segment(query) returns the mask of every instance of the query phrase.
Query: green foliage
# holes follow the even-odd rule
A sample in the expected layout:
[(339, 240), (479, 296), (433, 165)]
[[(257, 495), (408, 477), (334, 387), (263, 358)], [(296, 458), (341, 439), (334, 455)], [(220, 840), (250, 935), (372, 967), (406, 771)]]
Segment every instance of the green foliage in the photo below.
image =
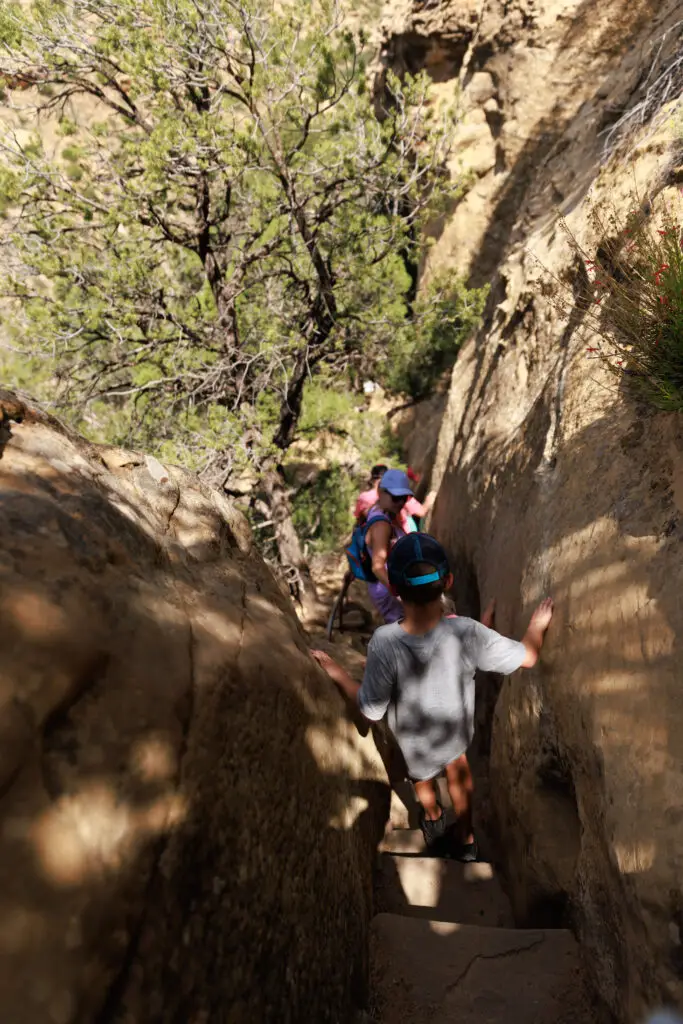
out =
[(350, 431), (358, 415), (353, 393), (349, 390), (336, 389), (322, 380), (309, 383), (305, 390), (298, 430), (303, 434), (316, 434), (323, 430), (336, 430), (340, 429)]
[[(335, 22), (331, 6), (314, 0), (275, 10), (263, 0), (75, 0), (67, 5), (45, 2), (4, 8), (0, 34), (17, 69), (40, 72), (41, 82), (55, 89), (44, 108), (60, 112), (60, 134), (74, 138), (55, 162), (36, 141), (21, 149), (6, 138), (4, 215), (21, 210), (10, 228), (20, 264), (6, 286), (21, 302), (22, 315), (3, 324), (16, 343), (51, 354), (51, 397), (75, 422), (95, 424), (130, 443), (174, 444), (180, 459), (195, 464), (203, 434), (207, 445), (222, 447), (220, 475), (245, 457), (260, 467), (276, 448), (285, 451), (296, 435), (305, 385), (318, 374), (345, 387), (354, 374), (372, 375), (410, 347), (426, 360), (430, 338), (445, 349), (430, 303), (424, 300), (412, 325), (406, 259), (414, 261), (421, 227), (454, 190), (439, 171), (448, 150), (448, 133), (431, 117), (426, 76), (400, 82), (389, 74), (387, 108), (379, 121), (368, 91), (362, 42)], [(80, 94), (89, 98), (89, 124), (78, 125), (62, 114), (66, 95), (76, 111)], [(302, 429), (344, 413), (344, 408), (315, 411), (311, 392)]]
[(13, 387), (34, 394), (41, 391), (47, 392), (50, 384), (49, 377), (49, 367), (44, 360), (28, 352), (15, 350), (0, 343), (0, 380), (5, 384), (10, 382)]
[(587, 343), (587, 355), (599, 358), (605, 367), (636, 395), (657, 409), (668, 412), (683, 410), (683, 221), (680, 197), (655, 205), (649, 202), (641, 205), (637, 196), (631, 197), (633, 209), (623, 218), (613, 204), (605, 210), (595, 206), (591, 210), (592, 225), (601, 242), (596, 252), (588, 253), (569, 232), (570, 244), (579, 261), (579, 279), (572, 282), (572, 300), (583, 312), (583, 333)]
[(23, 22), (22, 13), (19, 3), (5, 2), (0, 8), (0, 47), (9, 49), (19, 47), (22, 41), (22, 26)]
[(75, 164), (69, 164), (66, 169), (66, 174), (68, 178), (72, 181), (77, 182), (81, 180), (84, 176), (84, 172), (82, 168)]
[(360, 481), (338, 464), (326, 470), (295, 499), (295, 522), (318, 551), (335, 545), (350, 526), (349, 507), (369, 465), (385, 457), (391, 438), (384, 415), (369, 412), (358, 394), (358, 381), (371, 376), (385, 387), (426, 394), (479, 316), (483, 296), (442, 277), (413, 304), (409, 266), (417, 264), (423, 226), (444, 209), (456, 189), (442, 174), (453, 124), (429, 105), (429, 78), (388, 76), (382, 117), (368, 88), (364, 37), (343, 29), (332, 4), (319, 0), (272, 6), (267, 0), (37, 0), (2, 8), (0, 38), (6, 49), (8, 78), (19, 72), (40, 78), (43, 112), (55, 112), (64, 146), (56, 157), (43, 150), (38, 136), (22, 148), (9, 132), (4, 140), (0, 187), (3, 235), (12, 242), (13, 262), (3, 288), (18, 301), (10, 315), (0, 314), (0, 329), (17, 349), (30, 352), (37, 392), (92, 438), (156, 450), (165, 460), (190, 466), (216, 484), (248, 467), (257, 474), (286, 462), (297, 435), (345, 434), (364, 464)]
[[(401, 446), (392, 432), (385, 413), (377, 409), (371, 409), (363, 397), (356, 394), (349, 388), (343, 389), (323, 380), (309, 383), (306, 389), (300, 422), (300, 433), (307, 439), (321, 438), (320, 459), (328, 457), (329, 444), (326, 435), (342, 435), (341, 444), (351, 444), (352, 465), (333, 460), (332, 465), (321, 470), (314, 481), (298, 490), (293, 500), (294, 518), (302, 537), (307, 537), (315, 553), (324, 553), (339, 549), (340, 539), (350, 532), (354, 521), (350, 512), (359, 491), (365, 487), (370, 467), (380, 461), (398, 468), (405, 468)], [(285, 471), (292, 476), (291, 463), (285, 461)], [(297, 453), (293, 449), (292, 459), (296, 465)]]
[(78, 133), (78, 126), (73, 120), (65, 116), (61, 116), (58, 125), (58, 131), (60, 135), (67, 137), (75, 135)]
[(82, 158), (84, 152), (77, 146), (72, 145), (64, 147), (62, 151), (62, 158), (68, 161), (76, 162)]
[(386, 381), (391, 390), (408, 394), (415, 399), (421, 399), (431, 394), (444, 373), (454, 365), (460, 346), (479, 325), (488, 293), (488, 286), (480, 289), (468, 289), (457, 275), (442, 271), (433, 277), (417, 298), (413, 317), (403, 325), (397, 335), (392, 354), (392, 364)]
[(340, 539), (350, 534), (353, 526), (352, 507), (363, 480), (352, 477), (346, 468), (335, 465), (321, 471), (312, 483), (298, 491), (294, 508), (294, 523), (299, 535), (310, 543), (312, 550), (319, 554), (339, 549)]
[(11, 208), (17, 201), (21, 193), (21, 183), (18, 175), (13, 171), (0, 165), (0, 216), (5, 216)]
[(403, 445), (399, 435), (392, 430), (390, 422), (385, 421), (383, 427), (381, 439), (381, 456), (376, 459), (369, 460), (370, 463), (381, 462), (394, 468), (406, 470), (407, 466)]

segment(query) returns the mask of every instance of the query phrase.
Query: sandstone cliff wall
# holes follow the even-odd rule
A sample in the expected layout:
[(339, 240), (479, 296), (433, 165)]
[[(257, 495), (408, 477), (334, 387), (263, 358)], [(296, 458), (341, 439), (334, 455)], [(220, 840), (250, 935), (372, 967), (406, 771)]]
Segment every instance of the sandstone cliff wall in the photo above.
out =
[(188, 474), (135, 452), (90, 445), (12, 394), (0, 391), (0, 863), (0, 1018), (13, 1024), (176, 1022), (328, 1021), (348, 1024), (366, 986), (371, 856), (390, 800), (372, 739), (360, 739), (329, 682), (311, 662), (289, 603), (252, 547), (249, 530), (230, 504)]
[(388, 20), (383, 59), (396, 67), (427, 67), (444, 99), (461, 87), (464, 116), (452, 171), (472, 166), (476, 178), (464, 197), (434, 231), (437, 240), (423, 273), (440, 262), (459, 267), (478, 285), (490, 280), (492, 292), (483, 329), (461, 350), (440, 432), (433, 479), (440, 489), (431, 526), (454, 554), (462, 610), (497, 595), (499, 629), (519, 635), (536, 600), (551, 592), (558, 606), (540, 668), (505, 681), (496, 706), (492, 745), (492, 798), (518, 920), (571, 925), (578, 934), (594, 984), (619, 1020), (640, 1021), (645, 1007), (665, 1002), (683, 1004), (683, 674), (680, 667), (683, 512), (683, 427), (679, 416), (658, 415), (634, 403), (588, 356), (578, 313), (562, 320), (549, 293), (544, 267), (559, 276), (572, 259), (556, 218), (562, 214), (577, 237), (594, 245), (584, 199), (610, 195), (622, 210), (632, 189), (654, 193), (677, 179), (666, 116), (653, 136), (648, 123), (627, 147), (605, 159), (605, 133), (642, 100), (664, 62), (681, 48), (682, 3), (608, 0), (600, 4), (570, 0), (471, 1), (396, 7)]

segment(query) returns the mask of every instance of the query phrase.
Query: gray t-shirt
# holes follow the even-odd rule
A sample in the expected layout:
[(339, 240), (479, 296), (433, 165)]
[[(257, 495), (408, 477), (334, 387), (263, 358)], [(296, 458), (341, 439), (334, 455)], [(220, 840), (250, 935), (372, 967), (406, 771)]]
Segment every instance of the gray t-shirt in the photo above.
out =
[(474, 723), (474, 674), (476, 669), (506, 674), (514, 672), (522, 665), (526, 652), (523, 644), (505, 637), (474, 620), (464, 617), (449, 617), (441, 620), (434, 629), (421, 637), (407, 634), (398, 622), (379, 627), (370, 641), (364, 679), (359, 695), (359, 707), (368, 720), (379, 721), (388, 711), (388, 723), (404, 756), (410, 777), (418, 781), (430, 779), (439, 774), (447, 764), (464, 753), (472, 739)]

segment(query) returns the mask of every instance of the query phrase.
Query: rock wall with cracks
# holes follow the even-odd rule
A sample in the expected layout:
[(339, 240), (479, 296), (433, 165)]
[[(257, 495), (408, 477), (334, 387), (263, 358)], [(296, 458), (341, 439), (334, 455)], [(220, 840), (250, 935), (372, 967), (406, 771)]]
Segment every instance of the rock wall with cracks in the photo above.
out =
[(4, 869), (0, 897), (0, 1017), (15, 1024), (106, 1024), (271, 1021), (348, 1023), (366, 995), (372, 856), (390, 803), (382, 765), (371, 737), (362, 737), (344, 714), (343, 703), (310, 658), (289, 601), (254, 550), (246, 523), (230, 503), (185, 472), (137, 452), (89, 444), (20, 396), (0, 390), (0, 858)]
[(452, 99), (460, 89), (462, 114), (451, 171), (473, 168), (473, 181), (458, 204), (434, 228), (435, 242), (422, 273), (441, 263), (457, 267), (476, 284), (492, 283), (483, 329), (463, 347), (454, 370), (434, 461), (433, 482), (440, 488), (430, 528), (447, 544), (466, 591), (460, 604), (498, 596), (498, 629), (519, 635), (536, 600), (550, 592), (557, 611), (539, 669), (504, 681), (495, 708), (491, 752), (491, 783), (498, 833), (517, 918), (521, 923), (570, 924), (579, 936), (591, 980), (615, 1016), (622, 1021), (641, 1021), (646, 1008), (663, 1003), (683, 1004), (683, 692), (681, 688), (683, 489), (683, 428), (680, 418), (640, 407), (588, 355), (579, 310), (561, 317), (548, 282), (569, 268), (572, 259), (558, 214), (587, 246), (596, 245), (587, 203), (607, 201), (627, 213), (632, 192), (655, 195), (681, 181), (669, 130), (675, 104), (665, 107), (657, 124), (649, 120), (606, 154), (604, 142), (621, 117), (641, 105), (662, 67), (681, 50), (681, 2), (554, 0), (445, 1), (392, 7), (386, 17), (383, 60), (398, 69), (428, 68), (438, 96)]

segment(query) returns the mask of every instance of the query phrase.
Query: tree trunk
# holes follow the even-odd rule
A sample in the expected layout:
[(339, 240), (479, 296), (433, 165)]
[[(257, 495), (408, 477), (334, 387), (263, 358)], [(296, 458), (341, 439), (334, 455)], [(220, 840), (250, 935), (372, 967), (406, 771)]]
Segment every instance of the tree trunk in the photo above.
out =
[(293, 597), (301, 606), (306, 619), (315, 619), (325, 615), (325, 610), (320, 604), (315, 586), (293, 522), (291, 505), (285, 480), (280, 467), (272, 465), (265, 468), (261, 478), (273, 526), (281, 565)]
[(300, 352), (296, 358), (287, 389), (281, 404), (278, 430), (274, 438), (275, 445), (282, 451), (286, 451), (293, 441), (301, 412), (305, 384), (309, 377), (312, 360), (307, 363), (306, 352)]

